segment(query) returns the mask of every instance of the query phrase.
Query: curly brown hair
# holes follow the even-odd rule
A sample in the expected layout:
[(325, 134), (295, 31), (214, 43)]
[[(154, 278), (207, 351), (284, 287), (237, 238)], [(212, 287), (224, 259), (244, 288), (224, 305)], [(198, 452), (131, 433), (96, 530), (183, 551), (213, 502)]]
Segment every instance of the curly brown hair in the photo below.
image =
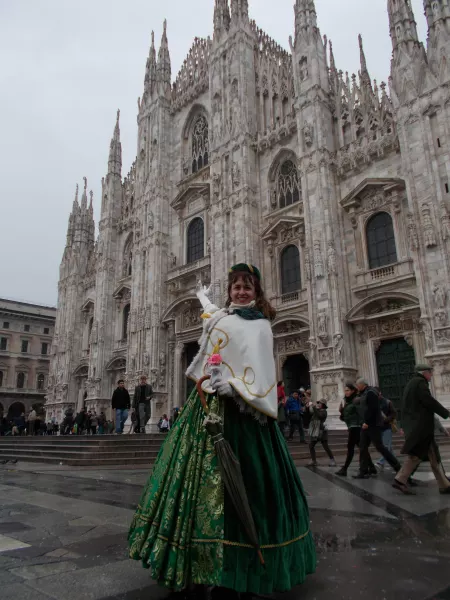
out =
[(230, 306), (231, 302), (231, 286), (241, 278), (246, 283), (251, 283), (255, 289), (255, 308), (261, 312), (268, 320), (273, 321), (276, 316), (276, 311), (270, 303), (265, 297), (263, 289), (262, 289), (260, 280), (253, 274), (246, 272), (234, 272), (229, 273), (228, 282), (228, 298), (226, 303), (226, 307)]

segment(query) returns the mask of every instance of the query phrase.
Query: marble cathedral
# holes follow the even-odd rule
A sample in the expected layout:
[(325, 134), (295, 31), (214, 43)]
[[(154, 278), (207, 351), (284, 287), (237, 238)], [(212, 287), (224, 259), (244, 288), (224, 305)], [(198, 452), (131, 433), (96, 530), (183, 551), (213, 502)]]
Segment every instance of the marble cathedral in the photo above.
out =
[(107, 409), (117, 379), (124, 377), (131, 392), (144, 372), (155, 389), (153, 419), (184, 403), (191, 385), (183, 373), (197, 351), (201, 329), (200, 308), (195, 295), (196, 282), (211, 283), (216, 304), (225, 302), (227, 268), (238, 260), (260, 265), (267, 294), (278, 311), (273, 327), (278, 374), (289, 389), (311, 383), (316, 397), (327, 397), (334, 424), (345, 381), (361, 374), (382, 387), (384, 394), (397, 402), (415, 362), (425, 360), (435, 365), (434, 392), (450, 407), (450, 172), (450, 5), (448, 0), (423, 0), (428, 29), (427, 48), (419, 39), (409, 0), (386, 0), (393, 51), (389, 84), (371, 82), (360, 36), (361, 69), (352, 77), (337, 68), (331, 43), (319, 31), (314, 0), (295, 0), (295, 35), (289, 39), (290, 51), (283, 49), (249, 18), (248, 0), (215, 0), (213, 37), (196, 39), (173, 83), (166, 23), (157, 56), (153, 38), (146, 66), (143, 92), (138, 104), (137, 155), (129, 173), (123, 177), (118, 113), (109, 153), (108, 170), (102, 182), (101, 217), (96, 241), (91, 198), (88, 203), (86, 180), (81, 197), (74, 200), (60, 272), (58, 308), (47, 399), (47, 415), (60, 418), (67, 406)]

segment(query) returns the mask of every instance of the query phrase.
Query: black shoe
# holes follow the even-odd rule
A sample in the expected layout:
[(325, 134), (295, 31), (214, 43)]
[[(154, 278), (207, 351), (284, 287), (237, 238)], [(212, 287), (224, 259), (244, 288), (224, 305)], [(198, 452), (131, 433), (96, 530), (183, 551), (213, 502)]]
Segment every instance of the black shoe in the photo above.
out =
[(359, 473), (356, 475), (352, 476), (352, 478), (357, 480), (361, 479), (361, 480), (365, 479), (369, 479), (370, 477), (371, 476), (367, 473)]
[(446, 487), (448, 488), (440, 489), (440, 494), (445, 495), (449, 495), (450, 493), (450, 487)]
[(337, 470), (336, 475), (344, 477), (347, 477), (347, 469), (343, 467), (338, 472)]
[(377, 472), (376, 466), (375, 468), (374, 466), (369, 469), (369, 475), (372, 476), (377, 476), (378, 474), (378, 470)]
[(419, 483), (417, 481), (410, 477), (408, 480), (408, 485), (411, 487), (418, 487), (419, 485)]
[(406, 485), (402, 483), (395, 479), (394, 480), (392, 487), (396, 489), (402, 493), (406, 495), (415, 495), (415, 492), (412, 490)]

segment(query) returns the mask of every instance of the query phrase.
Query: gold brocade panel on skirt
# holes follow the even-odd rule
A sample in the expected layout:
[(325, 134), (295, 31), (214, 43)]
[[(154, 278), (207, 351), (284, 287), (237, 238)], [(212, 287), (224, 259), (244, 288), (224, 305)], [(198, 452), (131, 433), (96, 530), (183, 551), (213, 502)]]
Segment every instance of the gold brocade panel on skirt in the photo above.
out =
[[(164, 442), (132, 522), (129, 535), (130, 558), (142, 560), (144, 566), (150, 569), (152, 577), (162, 584), (172, 589), (181, 590), (191, 583), (219, 584), (222, 570), (223, 552), (224, 513), (224, 492), (213, 444), (203, 425), (205, 415), (198, 396), (194, 391)], [(217, 413), (219, 408), (217, 400), (213, 399), (210, 408)]]

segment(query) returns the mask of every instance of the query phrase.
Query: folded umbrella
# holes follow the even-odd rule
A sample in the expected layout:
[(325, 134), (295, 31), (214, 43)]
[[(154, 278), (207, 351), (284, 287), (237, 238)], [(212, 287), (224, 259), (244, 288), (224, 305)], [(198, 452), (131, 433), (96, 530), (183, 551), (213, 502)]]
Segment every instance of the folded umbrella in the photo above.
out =
[(250, 543), (256, 550), (261, 564), (265, 565), (260, 546), (259, 538), (246, 491), (240, 464), (233, 451), (228, 441), (223, 437), (223, 423), (221, 418), (210, 411), (201, 385), (212, 376), (206, 375), (197, 382), (197, 390), (204, 409), (207, 416), (204, 422), (205, 427), (213, 441), (218, 461), (219, 468), (223, 482), (237, 514), (245, 530)]

